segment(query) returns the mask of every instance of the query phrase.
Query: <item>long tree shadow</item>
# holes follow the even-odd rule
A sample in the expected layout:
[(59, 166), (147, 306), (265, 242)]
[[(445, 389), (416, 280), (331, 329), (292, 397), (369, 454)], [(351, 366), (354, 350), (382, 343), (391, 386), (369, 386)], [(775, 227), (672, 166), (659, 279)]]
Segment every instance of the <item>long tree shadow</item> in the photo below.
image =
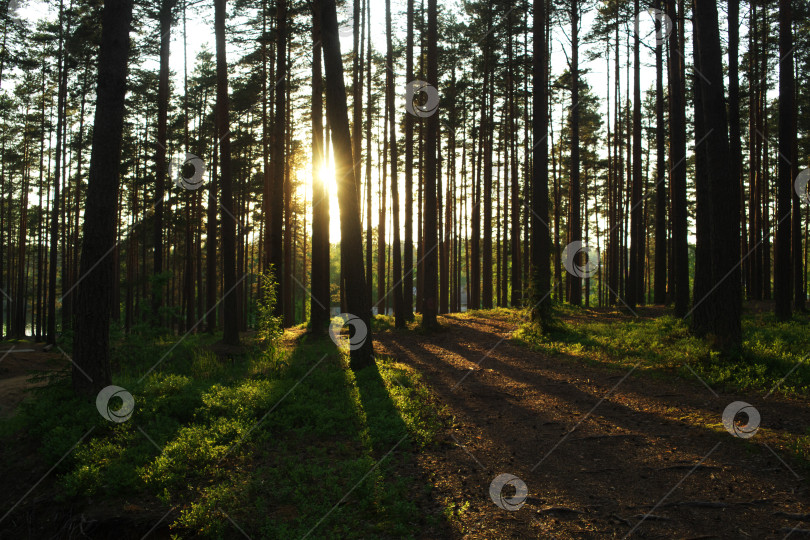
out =
[[(577, 510), (568, 515), (596, 518), (607, 531), (625, 528), (636, 520), (609, 517), (614, 514), (648, 511), (668, 489), (718, 443), (724, 443), (706, 464), (700, 468), (678, 496), (682, 503), (696, 504), (688, 499), (716, 496), (712, 472), (721, 469), (728, 487), (736, 489), (727, 502), (714, 503), (747, 522), (791, 524), (788, 515), (800, 502), (787, 500), (778, 485), (795, 485), (795, 480), (783, 469), (780, 484), (776, 484), (772, 468), (766, 465), (776, 461), (763, 449), (752, 456), (753, 446), (706, 428), (689, 426), (651, 411), (638, 410), (616, 400), (607, 400), (580, 427), (576, 422), (604, 396), (582, 390), (571, 384), (553, 384), (541, 375), (515, 366), (519, 362), (527, 365), (530, 356), (539, 362), (539, 354), (525, 355), (507, 362), (497, 358), (487, 358), (488, 367), (512, 384), (495, 386), (480, 372), (469, 377), (466, 390), (446, 395), (451, 414), (470, 420), (470, 412), (484, 411), (459, 433), (473, 454), (486, 455), (500, 466), (543, 490), (529, 489), (543, 502)], [(421, 343), (385, 340), (393, 353), (437, 377), (446, 388), (437, 390), (441, 393), (452, 387), (460, 372), (456, 366), (450, 366), (435, 344), (428, 348)], [(528, 405), (519, 385), (527, 385), (548, 396), (541, 403), (559, 403), (559, 410)], [(704, 518), (680, 509), (677, 518), (689, 520), (682, 532), (711, 531)], [(750, 502), (761, 498), (760, 493), (769, 493), (778, 504), (764, 506)], [(475, 479), (481, 495), (486, 493), (485, 477), (473, 469)], [(555, 366), (544, 362), (543, 370), (554, 372)], [(644, 527), (661, 528), (660, 524), (650, 521)], [(572, 427), (579, 427), (579, 432), (569, 437)], [(584, 378), (593, 370), (582, 367)], [(530, 465), (541, 461), (543, 466), (536, 469)], [(570, 376), (570, 370), (563, 370), (562, 378)], [(786, 515), (774, 518), (780, 511)]]
[[(290, 373), (297, 377), (312, 372), (285, 401), (267, 418), (267, 441), (262, 445), (263, 465), (258, 475), (263, 481), (262, 497), (266, 504), (263, 511), (271, 510), (264, 531), (273, 530), (269, 537), (347, 538), (410, 537), (417, 530), (428, 532), (436, 537), (446, 536), (448, 525), (439, 506), (432, 501), (423, 489), (426, 478), (413, 464), (417, 445), (399, 407), (412, 405), (404, 394), (395, 401), (400, 382), (406, 390), (412, 383), (406, 373), (396, 373), (386, 366), (382, 374), (376, 365), (354, 372), (348, 368), (348, 362), (329, 339), (306, 336), (288, 357)], [(279, 527), (278, 520), (289, 522), (289, 528)], [(324, 360), (313, 369), (313, 362), (325, 356)], [(302, 483), (307, 489), (301, 492)]]

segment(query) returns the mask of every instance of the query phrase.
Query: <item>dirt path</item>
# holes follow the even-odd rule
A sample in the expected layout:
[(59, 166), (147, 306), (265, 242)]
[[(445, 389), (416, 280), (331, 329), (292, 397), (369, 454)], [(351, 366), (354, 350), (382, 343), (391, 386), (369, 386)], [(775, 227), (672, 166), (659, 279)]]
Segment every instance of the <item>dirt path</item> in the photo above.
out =
[[(780, 432), (805, 434), (810, 422), (808, 401), (790, 401), (778, 396), (714, 394), (697, 380), (661, 380), (636, 372), (629, 374), (583, 363), (563, 356), (547, 357), (504, 340), (517, 326), (507, 320), (453, 317), (440, 320), (447, 330), (430, 336), (391, 331), (376, 335), (378, 352), (392, 355), (418, 369), (454, 421), (441, 444), (419, 455), (420, 464), (431, 476), (440, 498), (455, 502), (460, 511), (459, 538), (706, 538), (810, 538), (810, 491), (802, 471), (776, 443)], [(751, 439), (736, 438), (722, 428), (721, 416), (727, 404), (739, 400), (753, 404), (762, 415), (761, 430)], [(489, 497), (490, 484), (500, 472), (512, 474), (527, 484), (528, 498), (520, 510), (508, 511), (497, 507)], [(515, 490), (507, 486), (503, 492), (508, 497)]]
[(12, 416), (21, 402), (28, 394), (31, 388), (44, 385), (46, 381), (32, 381), (31, 376), (37, 372), (51, 371), (68, 367), (68, 361), (62, 357), (59, 352), (43, 352), (44, 343), (20, 343), (0, 342), (0, 418), (6, 418)]

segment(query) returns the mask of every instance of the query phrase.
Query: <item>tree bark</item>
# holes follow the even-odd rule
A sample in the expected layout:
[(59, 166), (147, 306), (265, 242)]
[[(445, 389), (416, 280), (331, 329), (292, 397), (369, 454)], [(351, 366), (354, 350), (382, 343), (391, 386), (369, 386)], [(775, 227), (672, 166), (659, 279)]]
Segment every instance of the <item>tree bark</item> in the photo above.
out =
[(321, 53), (321, 34), (319, 10), (313, 7), (312, 110), (313, 195), (312, 240), (312, 292), (310, 304), (310, 328), (314, 333), (325, 334), (330, 321), (329, 258), (329, 198), (322, 175), (323, 161), (323, 91)]
[(102, 33), (99, 54), (97, 94), (82, 246), (80, 279), (77, 288), (72, 380), (73, 390), (80, 395), (93, 395), (111, 383), (109, 340), (110, 307), (114, 262), (109, 255), (115, 240), (117, 226), (116, 218), (126, 85), (127, 63), (130, 45), (129, 33), (133, 5), (132, 0), (106, 0), (102, 16)]
[(792, 315), (792, 276), (793, 272), (791, 254), (791, 223), (790, 219), (793, 188), (791, 174), (794, 133), (792, 131), (795, 102), (794, 95), (792, 20), (791, 0), (779, 0), (779, 94), (778, 127), (778, 163), (776, 224), (774, 279), (775, 314), (778, 320), (789, 320)]
[(272, 154), (271, 160), (272, 176), (272, 186), (270, 200), (270, 216), (271, 222), (269, 242), (270, 246), (270, 260), (276, 280), (276, 295), (277, 301), (275, 309), (275, 316), (283, 316), (283, 289), (291, 284), (284, 282), (283, 255), (284, 190), (285, 167), (284, 161), (286, 106), (286, 92), (287, 78), (286, 63), (287, 29), (287, 0), (278, 0), (276, 7), (276, 33), (277, 39), (276, 60), (277, 64), (275, 76), (275, 115), (273, 129)]
[(391, 156), (391, 176), (393, 247), (392, 263), (393, 297), (395, 321), (395, 327), (404, 328), (406, 323), (403, 301), (402, 272), (399, 206), (398, 173), (398, 155), (397, 150), (395, 104), (394, 87), (393, 54), (390, 0), (386, 0), (386, 39), (387, 43), (386, 64), (387, 68), (386, 73), (386, 100), (388, 111), (388, 118), (390, 129), (389, 141)]
[[(634, 52), (633, 117), (632, 140), (633, 163), (630, 216), (631, 221), (629, 275), (627, 289), (627, 303), (630, 308), (635, 308), (638, 303), (643, 300), (643, 281), (644, 253), (643, 249), (644, 231), (642, 200), (642, 173), (641, 118), (640, 60), (639, 16), (635, 17), (634, 39)], [(634, 13), (639, 14), (639, 0), (634, 1)]]
[(217, 86), (216, 102), (217, 116), (217, 136), (219, 141), (220, 181), (221, 185), (223, 273), (224, 300), (223, 325), (223, 342), (228, 345), (239, 345), (238, 296), (236, 290), (236, 225), (232, 193), (231, 160), (228, 94), (228, 81), (225, 32), (226, 0), (214, 0), (215, 10), (216, 58)]
[(716, 0), (698, 0), (694, 6), (694, 21), (699, 49), (701, 72), (706, 79), (698, 78), (701, 91), (704, 125), (707, 131), (705, 138), (710, 201), (711, 229), (711, 245), (713, 289), (703, 301), (707, 303), (707, 313), (717, 349), (727, 354), (737, 351), (742, 344), (741, 315), (740, 225), (740, 187), (738, 178), (734, 178), (728, 165), (731, 159), (724, 91), (722, 57)]
[[(582, 241), (581, 208), (580, 179), (580, 137), (579, 128), (580, 120), (579, 97), (579, 68), (578, 64), (579, 54), (579, 14), (580, 8), (578, 0), (572, 0), (570, 6), (571, 28), (571, 85), (570, 89), (571, 97), (571, 106), (569, 119), (571, 132), (570, 183), (569, 189), (570, 199), (570, 226), (568, 243)], [(582, 278), (576, 275), (568, 274), (567, 277), (569, 302), (574, 305), (582, 305)], [(581, 266), (583, 262), (582, 253), (578, 253), (574, 260), (574, 264)]]
[(667, 13), (673, 22), (674, 27), (669, 36), (668, 74), (669, 88), (670, 137), (670, 160), (672, 219), (672, 241), (673, 275), (675, 314), (680, 317), (687, 315), (689, 300), (689, 271), (687, 225), (686, 176), (686, 128), (685, 124), (684, 71), (683, 57), (680, 53), (680, 33), (682, 35), (683, 13), (678, 17), (675, 8), (675, 0), (667, 0)]
[[(413, 116), (407, 113), (404, 118), (405, 138), (405, 215), (404, 232), (405, 236), (403, 260), (404, 271), (403, 290), (403, 301), (406, 319), (411, 322), (414, 318), (413, 303), (413, 274), (414, 266), (413, 255), (414, 251), (413, 236), (413, 161), (414, 157), (413, 150)], [(408, 83), (413, 80), (414, 15), (414, 0), (407, 0), (406, 81)]]
[(548, 202), (548, 123), (548, 82), (547, 78), (549, 57), (546, 42), (546, 22), (547, 16), (545, 0), (534, 0), (533, 43), (532, 84), (533, 89), (532, 118), (533, 155), (532, 160), (532, 208), (531, 225), (532, 320), (543, 326), (547, 326), (551, 318), (550, 277), (550, 239)]
[[(423, 315), (422, 327), (427, 330), (438, 329), (437, 313), (438, 303), (438, 262), (437, 183), (437, 158), (438, 112), (426, 118), (424, 202), (424, 282)], [(428, 0), (427, 70), (426, 81), (438, 89), (437, 0)], [(492, 284), (490, 280), (490, 294)]]
[[(657, 41), (655, 53), (656, 64), (656, 178), (655, 248), (654, 299), (654, 304), (666, 304), (667, 255), (667, 226), (666, 211), (667, 207), (666, 162), (666, 146), (664, 116), (663, 69), (663, 38)], [(663, 32), (662, 21), (656, 17), (656, 32)], [(662, 0), (656, 0), (657, 9), (663, 8)]]
[[(341, 250), (349, 261), (361, 261), (363, 253), (361, 235), (362, 228), (360, 218), (355, 175), (359, 173), (355, 168), (348, 118), (345, 87), (336, 13), (335, 0), (317, 0), (317, 6), (321, 11), (324, 63), (326, 78), (326, 108), (332, 135), (332, 143), (335, 153), (341, 228)], [(344, 268), (342, 285), (345, 289), (347, 309), (364, 323), (368, 333), (362, 344), (350, 351), (350, 365), (353, 370), (374, 365), (372, 337), (370, 323), (370, 307), (362, 264), (349, 264)]]

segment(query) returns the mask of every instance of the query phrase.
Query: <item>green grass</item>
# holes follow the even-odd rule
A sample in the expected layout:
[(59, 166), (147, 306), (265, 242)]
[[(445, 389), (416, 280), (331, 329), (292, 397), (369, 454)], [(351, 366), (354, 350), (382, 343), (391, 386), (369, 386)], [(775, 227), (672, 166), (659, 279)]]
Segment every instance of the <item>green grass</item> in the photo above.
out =
[[(677, 374), (686, 378), (694, 378), (687, 364), (712, 387), (730, 392), (743, 390), (767, 393), (779, 383), (777, 392), (787, 395), (810, 395), (810, 361), (805, 357), (810, 351), (810, 336), (806, 331), (810, 320), (806, 314), (798, 315), (791, 322), (779, 322), (770, 314), (745, 314), (742, 321), (744, 340), (741, 354), (735, 358), (724, 358), (710, 349), (707, 342), (691, 335), (686, 322), (670, 315), (652, 319), (634, 318), (619, 321), (596, 317), (588, 319), (589, 310), (566, 305), (560, 305), (555, 308), (559, 319), (576, 317), (575, 322), (558, 323), (553, 331), (542, 333), (532, 324), (524, 324), (513, 336), (514, 341), (548, 354), (563, 354), (591, 363), (597, 363), (624, 370), (640, 362), (639, 369), (656, 374)], [(792, 370), (790, 375), (780, 382)]]
[[(230, 362), (220, 360), (206, 348), (213, 338), (192, 335), (175, 347), (172, 337), (122, 338), (113, 353), (119, 369), (113, 383), (127, 389), (135, 398), (135, 412), (128, 421), (117, 425), (101, 418), (93, 400), (74, 397), (66, 377), (57, 377), (22, 406), (16, 417), (0, 424), (0, 443), (22, 429), (47, 466), (56, 463), (90, 428), (94, 430), (57, 468), (59, 498), (74, 502), (93, 499), (151, 502), (166, 509), (176, 506), (172, 527), (180, 537), (195, 534), (208, 538), (229, 538), (239, 534), (230, 519), (254, 538), (299, 538), (314, 528), (310, 538), (410, 537), (426, 526), (440, 526), (440, 518), (421, 515), (411, 494), (425, 489), (414, 479), (399, 472), (412, 451), (431, 442), (440, 424), (431, 396), (415, 371), (384, 357), (371, 367), (352, 373), (347, 360), (329, 340), (304, 336), (294, 350), (282, 354), (251, 345), (247, 354)], [(170, 353), (157, 369), (141, 380), (149, 367), (171, 349)], [(331, 510), (350, 491), (343, 504)]]

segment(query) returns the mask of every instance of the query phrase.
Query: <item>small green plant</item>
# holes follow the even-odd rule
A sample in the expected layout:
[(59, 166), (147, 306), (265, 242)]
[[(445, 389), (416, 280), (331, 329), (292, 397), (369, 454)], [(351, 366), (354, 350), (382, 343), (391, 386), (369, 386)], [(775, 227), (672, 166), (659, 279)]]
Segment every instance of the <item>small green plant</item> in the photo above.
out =
[(281, 319), (273, 313), (277, 302), (276, 281), (274, 271), (272, 267), (261, 276), (259, 281), (261, 293), (261, 298), (257, 305), (256, 322), (257, 338), (265, 348), (270, 348), (275, 349), (277, 343), (283, 332)]

